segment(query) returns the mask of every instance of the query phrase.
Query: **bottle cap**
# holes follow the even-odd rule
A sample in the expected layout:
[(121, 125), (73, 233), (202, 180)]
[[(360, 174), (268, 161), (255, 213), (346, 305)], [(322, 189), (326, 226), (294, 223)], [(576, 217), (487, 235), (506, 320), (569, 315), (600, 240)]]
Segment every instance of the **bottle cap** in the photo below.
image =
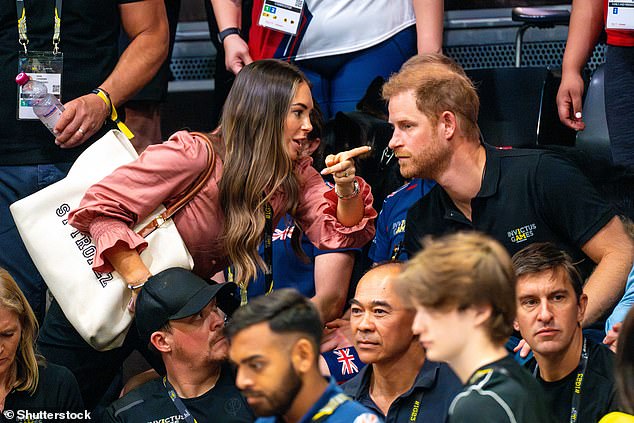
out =
[(16, 76), (15, 80), (18, 85), (22, 86), (27, 83), (30, 79), (30, 78), (26, 73), (22, 72)]

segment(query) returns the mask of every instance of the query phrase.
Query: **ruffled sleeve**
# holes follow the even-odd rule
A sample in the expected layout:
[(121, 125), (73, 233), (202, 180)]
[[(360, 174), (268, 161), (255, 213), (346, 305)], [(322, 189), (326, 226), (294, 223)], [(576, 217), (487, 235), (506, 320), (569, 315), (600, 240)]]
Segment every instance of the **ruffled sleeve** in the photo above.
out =
[(337, 204), (339, 200), (333, 189), (328, 187), (324, 182), (321, 176), (312, 166), (312, 159), (308, 158), (299, 162), (296, 167), (296, 172), (301, 185), (300, 203), (296, 218), (300, 223), (304, 231), (314, 245), (321, 249), (361, 248), (373, 238), (375, 232), (374, 221), (377, 215), (376, 211), (372, 208), (373, 200), (370, 186), (360, 177), (356, 178), (359, 184), (361, 197), (364, 204), (364, 215), (359, 223), (351, 227), (344, 226), (338, 221), (336, 216)]
[(72, 226), (91, 236), (97, 248), (93, 269), (100, 272), (109, 272), (115, 270), (104, 258), (104, 253), (120, 242), (141, 253), (147, 246), (147, 242), (131, 229), (150, 214), (161, 204), (168, 204), (179, 197), (203, 171), (207, 164), (207, 150), (204, 143), (198, 141), (187, 132), (182, 131), (173, 135), (165, 143), (151, 146), (135, 161), (119, 168), (87, 191), (78, 208), (70, 213), (69, 221)]

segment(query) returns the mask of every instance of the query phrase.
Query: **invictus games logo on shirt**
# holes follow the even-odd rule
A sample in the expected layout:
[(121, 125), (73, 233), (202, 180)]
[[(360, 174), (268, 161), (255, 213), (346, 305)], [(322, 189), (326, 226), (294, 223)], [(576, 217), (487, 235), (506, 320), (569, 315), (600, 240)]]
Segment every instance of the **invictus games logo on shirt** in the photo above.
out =
[(530, 224), (525, 226), (507, 231), (507, 235), (512, 243), (521, 243), (525, 241), (534, 236), (534, 232), (536, 229), (536, 224)]

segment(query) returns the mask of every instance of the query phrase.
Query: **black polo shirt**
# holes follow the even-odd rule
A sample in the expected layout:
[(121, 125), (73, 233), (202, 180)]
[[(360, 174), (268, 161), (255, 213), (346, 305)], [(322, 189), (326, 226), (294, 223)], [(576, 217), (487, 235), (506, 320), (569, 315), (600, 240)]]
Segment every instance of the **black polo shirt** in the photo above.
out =
[(548, 151), (525, 149), (500, 149), (486, 145), (486, 163), (480, 192), (471, 200), (472, 220), (468, 220), (456, 206), (442, 187), (438, 184), (424, 197), (414, 204), (408, 211), (404, 245), (410, 257), (422, 248), (422, 238), (426, 235), (436, 236), (463, 230), (478, 230), (491, 236), (503, 244), (511, 255), (533, 242), (552, 242), (569, 253), (575, 261), (584, 260), (579, 267), (585, 277), (591, 273), (594, 263), (581, 251), (581, 247), (616, 215), (616, 211), (602, 199), (586, 177), (572, 163), (556, 154)]
[[(185, 420), (170, 398), (161, 378), (147, 382), (113, 403), (106, 411), (103, 422), (177, 422)], [(215, 386), (203, 395), (195, 398), (181, 399), (184, 405), (198, 422), (211, 422), (240, 423), (254, 422), (255, 418), (244, 398), (235, 386), (235, 380), (233, 372), (228, 365), (223, 365), (221, 374)]]
[(426, 360), (420, 370), (411, 388), (395, 400), (390, 406), (387, 416), (383, 416), (382, 412), (370, 397), (369, 391), (372, 372), (372, 365), (365, 366), (353, 379), (342, 385), (344, 392), (358, 402), (384, 418), (385, 423), (412, 422), (441, 423), (445, 422), (449, 406), (454, 397), (462, 388), (461, 382), (454, 373), (447, 365)]

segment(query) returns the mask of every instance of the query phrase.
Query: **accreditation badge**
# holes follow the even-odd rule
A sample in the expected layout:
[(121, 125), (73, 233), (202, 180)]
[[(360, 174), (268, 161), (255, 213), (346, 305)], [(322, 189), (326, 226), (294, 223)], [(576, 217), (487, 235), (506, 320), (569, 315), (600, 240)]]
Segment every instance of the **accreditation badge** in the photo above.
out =
[[(31, 79), (44, 83), (47, 87), (48, 93), (54, 94), (57, 98), (61, 100), (61, 92), (63, 61), (63, 53), (44, 52), (32, 51), (26, 53), (20, 51), (18, 61), (18, 73), (23, 72), (27, 74)], [(29, 120), (38, 119), (32, 108), (32, 103), (33, 99), (31, 95), (22, 93), (21, 85), (18, 90), (17, 107), (17, 118), (20, 120)]]
[(625, 0), (613, 1), (609, 0), (608, 3), (606, 29), (626, 30), (634, 30), (634, 0)]
[(298, 27), (304, 2), (304, 0), (264, 0), (263, 7), (259, 19), (258, 24), (263, 27), (293, 35), (297, 34)]

